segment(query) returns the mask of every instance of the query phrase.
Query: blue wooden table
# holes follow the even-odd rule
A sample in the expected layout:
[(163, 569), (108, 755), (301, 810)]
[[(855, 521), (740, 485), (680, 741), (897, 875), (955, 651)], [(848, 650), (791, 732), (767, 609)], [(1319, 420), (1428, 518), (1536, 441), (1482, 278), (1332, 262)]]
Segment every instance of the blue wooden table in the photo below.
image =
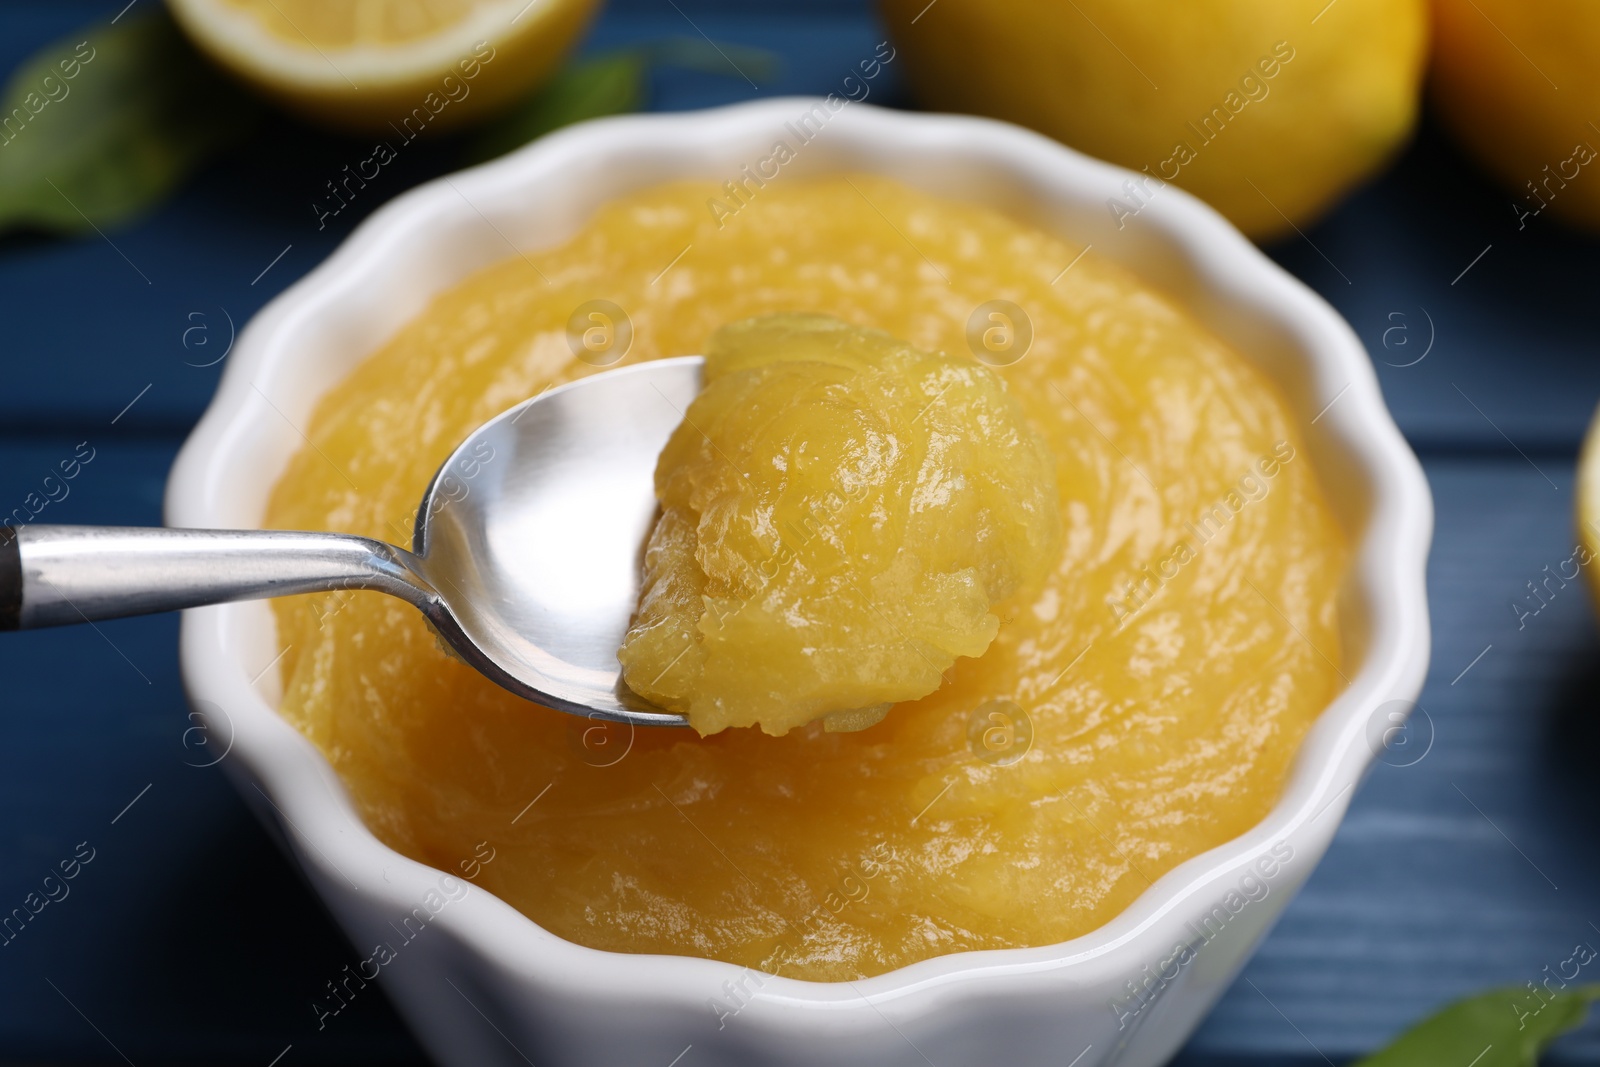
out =
[[(1399, 423), (1424, 460), (1439, 512), (1429, 576), (1436, 648), (1413, 734), (1363, 784), (1325, 862), (1178, 1062), (1273, 1065), (1347, 1062), (1446, 1000), (1484, 987), (1538, 981), (1583, 941), (1600, 947), (1600, 665), (1592, 606), (1580, 585), (1553, 586), (1536, 615), (1512, 607), (1572, 553), (1574, 454), (1600, 391), (1596, 338), (1600, 245), (1539, 217), (1519, 232), (1507, 199), (1426, 125), (1391, 171), (1306, 235), (1269, 251), (1334, 303), (1365, 338)], [(88, 856), (69, 889), (0, 949), (0, 1063), (271, 1064), (425, 1063), (425, 1058), (381, 997), (363, 998), (320, 1033), (310, 1005), (324, 978), (353, 958), (340, 933), (194, 745), (176, 664), (176, 619), (161, 617), (0, 639), (0, 913), (19, 905), (61, 861)], [(441, 140), (386, 168), (382, 187), (319, 233), (310, 203), (359, 144), (272, 120), (145, 221), (105, 238), (0, 237), (0, 512), (20, 503), (60, 461), (91, 449), (93, 458), (40, 521), (158, 523), (163, 482), (177, 448), (214, 389), (229, 331), (328, 254), (359, 217), (389, 195), (457, 165), (460, 147)], [(883, 35), (868, 6), (846, 1), (618, 0), (587, 39), (586, 51), (697, 34), (774, 51), (783, 65), (759, 86), (709, 73), (661, 71), (652, 76), (652, 108), (687, 109), (772, 93), (824, 92)], [(71, 28), (115, 13), (126, 0), (9, 0), (0, 11), (0, 71)], [(1592, 1024), (1558, 1044), (1551, 1062), (1600, 1064), (1600, 1025)], [(884, 102), (908, 104), (898, 86), (884, 86)]]

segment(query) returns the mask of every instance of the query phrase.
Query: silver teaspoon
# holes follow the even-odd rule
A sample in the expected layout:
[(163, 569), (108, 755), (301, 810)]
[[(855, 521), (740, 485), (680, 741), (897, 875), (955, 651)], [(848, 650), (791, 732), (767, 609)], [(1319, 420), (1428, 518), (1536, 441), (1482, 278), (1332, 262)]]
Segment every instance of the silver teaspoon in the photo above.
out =
[(374, 539), (336, 533), (33, 525), (0, 528), (0, 630), (30, 629), (286, 595), (347, 589), (381, 591), (413, 604), (466, 662), (516, 695), (563, 712), (642, 725), (686, 725), (685, 717), (660, 710), (632, 694), (622, 683), (617, 655), (638, 598), (641, 549), (657, 508), (652, 479), (657, 457), (699, 390), (703, 359), (693, 356), (652, 361), (587, 377), (523, 402), (479, 427), (444, 463), (423, 495), (416, 517), (412, 552)]

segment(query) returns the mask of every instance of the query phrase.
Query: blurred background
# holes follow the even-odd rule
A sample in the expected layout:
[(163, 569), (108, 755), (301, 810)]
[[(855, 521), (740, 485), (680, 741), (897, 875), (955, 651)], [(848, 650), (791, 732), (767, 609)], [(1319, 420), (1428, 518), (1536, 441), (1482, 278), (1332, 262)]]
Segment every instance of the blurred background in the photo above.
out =
[[(410, 186), (509, 149), (562, 123), (615, 111), (696, 109), (769, 95), (831, 93), (885, 39), (898, 51), (871, 85), (871, 105), (969, 110), (1008, 118), (1205, 195), (1347, 318), (1367, 345), (1392, 412), (1423, 462), (1435, 496), (1438, 526), (1428, 575), (1435, 647), (1426, 691), (1403, 728), (1396, 707), (1375, 712), (1375, 762), (1322, 866), (1178, 1062), (1274, 1065), (1351, 1062), (1443, 1004), (1489, 987), (1539, 985), (1582, 945), (1599, 946), (1600, 668), (1587, 575), (1572, 576), (1581, 531), (1574, 520), (1580, 443), (1600, 393), (1596, 330), (1600, 177), (1587, 173), (1600, 139), (1592, 6), (1556, 1), (1533, 13), (1489, 0), (1336, 0), (1328, 5), (1212, 0), (1197, 4), (986, 4), (956, 0), (612, 0), (591, 17), (583, 0), (544, 0), (475, 87), (480, 115), (459, 103), (342, 197), (333, 184), (370, 161), (388, 103), (354, 105), (337, 84), (289, 65), (253, 68), (191, 11), (182, 34), (156, 0), (3, 0), (0, 20), (0, 398), (0, 521), (158, 524), (166, 471), (222, 374), (234, 334), (265, 303), (320, 262), (368, 213)], [(427, 1061), (376, 987), (320, 1030), (311, 1002), (355, 954), (227, 784), (181, 693), (174, 616), (6, 636), (0, 643), (0, 915), (24, 904), (63, 859), (82, 864), (67, 893), (0, 940), (0, 1064), (421, 1064)], [(1543, 1062), (1600, 1065), (1600, 1025), (1592, 1021), (1555, 1043)]]

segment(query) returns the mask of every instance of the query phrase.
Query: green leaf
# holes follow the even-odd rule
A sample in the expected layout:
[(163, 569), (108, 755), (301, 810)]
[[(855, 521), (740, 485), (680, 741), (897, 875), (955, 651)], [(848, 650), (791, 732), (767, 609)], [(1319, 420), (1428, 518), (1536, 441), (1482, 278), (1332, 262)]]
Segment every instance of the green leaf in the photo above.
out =
[(68, 233), (122, 223), (158, 203), (216, 148), (249, 130), (259, 107), (216, 73), (191, 47), (163, 9), (156, 8), (109, 25), (91, 27), (46, 46), (18, 68), (0, 94), (0, 231), (22, 225)]
[(548, 85), (476, 135), (467, 148), (468, 161), (476, 162), (498, 156), (558, 128), (587, 119), (637, 110), (643, 103), (647, 63), (642, 53), (630, 50), (575, 63), (563, 68)]
[(1450, 1005), (1408, 1031), (1388, 1047), (1358, 1062), (1357, 1067), (1534, 1067), (1542, 1050), (1555, 1038), (1583, 1024), (1590, 1002), (1600, 998), (1600, 985), (1589, 985), (1540, 997), (1527, 988), (1511, 987), (1492, 991)]

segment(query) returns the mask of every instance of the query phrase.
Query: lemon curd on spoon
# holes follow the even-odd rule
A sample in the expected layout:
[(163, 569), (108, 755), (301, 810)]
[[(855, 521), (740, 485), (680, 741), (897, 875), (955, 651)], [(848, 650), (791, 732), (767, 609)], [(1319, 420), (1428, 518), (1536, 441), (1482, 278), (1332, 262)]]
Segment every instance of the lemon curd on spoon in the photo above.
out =
[(1059, 558), (1059, 513), (1050, 456), (998, 374), (974, 360), (920, 351), (889, 336), (822, 315), (778, 314), (733, 323), (714, 333), (705, 350), (704, 388), (661, 454), (655, 479), (662, 510), (646, 547), (641, 605), (619, 654), (628, 686), (663, 708), (684, 713), (701, 734), (756, 724), (774, 736), (821, 717), (829, 730), (863, 729), (882, 719), (892, 704), (927, 696), (959, 657), (981, 657), (999, 629), (993, 605), (1037, 584)]
[[(283, 711), (334, 763), (371, 830), (402, 853), (473, 879), (561, 937), (604, 950), (706, 956), (806, 980), (852, 980), (953, 951), (1056, 944), (1103, 925), (1175, 864), (1251, 829), (1275, 803), (1301, 737), (1342, 685), (1336, 601), (1348, 554), (1284, 402), (1265, 378), (1164, 296), (1074, 243), (985, 209), (862, 175), (769, 183), (733, 216), (707, 209), (721, 188), (707, 181), (650, 188), (604, 206), (567, 244), (484, 268), (437, 297), (321, 401), (270, 501), (268, 525), (405, 539), (417, 497), (443, 459), (480, 423), (548, 386), (596, 371), (573, 354), (566, 327), (576, 308), (604, 299), (627, 313), (633, 361), (717, 350), (717, 330), (760, 315), (827, 316), (998, 378), (1047, 470), (1019, 484), (1046, 491), (1056, 532), (1035, 573), (1025, 573), (1038, 542), (1020, 534), (1001, 555), (965, 558), (978, 572), (1018, 569), (1013, 593), (997, 584), (969, 604), (947, 666), (922, 664), (924, 696), (898, 700), (882, 721), (850, 733), (826, 729), (829, 706), (861, 710), (869, 686), (811, 706), (779, 737), (746, 725), (716, 732), (610, 727), (535, 708), (450, 658), (413, 609), (384, 596), (347, 592), (274, 601), (282, 652)], [(998, 299), (1023, 309), (1032, 345), (1001, 360), (967, 337), (973, 310)]]

